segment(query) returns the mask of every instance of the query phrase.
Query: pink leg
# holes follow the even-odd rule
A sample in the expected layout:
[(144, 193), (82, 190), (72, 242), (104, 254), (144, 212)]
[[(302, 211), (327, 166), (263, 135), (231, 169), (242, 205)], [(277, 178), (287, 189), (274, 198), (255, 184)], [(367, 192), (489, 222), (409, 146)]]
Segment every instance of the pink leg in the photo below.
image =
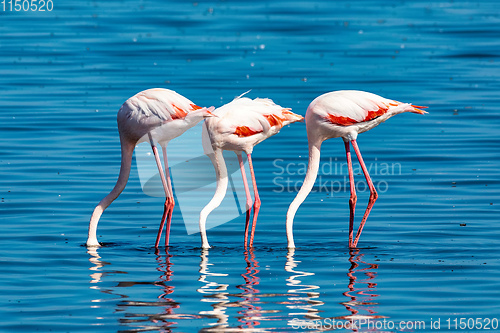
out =
[[(157, 165), (164, 190), (167, 197), (169, 197), (169, 193), (168, 184), (165, 178), (158, 151), (157, 147), (155, 146), (153, 141), (151, 135), (149, 135), (151, 145), (155, 158), (155, 160)], [(163, 228), (164, 222), (164, 218), (166, 217), (167, 213), (167, 206), (165, 203), (165, 206), (161, 224), (160, 225), (160, 230), (157, 236), (155, 247), (158, 248), (159, 242), (161, 236), (161, 232)]]
[(162, 232), (169, 212), (169, 199), (167, 196), (164, 206), (164, 211), (161, 220), (160, 225), (157, 236), (155, 244), (155, 247), (158, 248), (161, 237)]
[(253, 242), (256, 224), (257, 219), (261, 204), (260, 198), (258, 193), (256, 181), (254, 171), (251, 155), (252, 154), (247, 154), (249, 166), (251, 174), (255, 200), (254, 203), (254, 214), (253, 218), (252, 227), (249, 246), (253, 248)]
[(345, 144), (346, 155), (348, 167), (349, 176), (350, 184), (350, 196), (349, 205), (350, 209), (349, 232), (349, 247), (353, 247), (353, 229), (354, 221), (355, 209), (357, 198), (355, 188), (354, 177), (353, 172), (351, 155), (350, 148), (350, 142), (344, 142)]
[(248, 184), (246, 176), (245, 169), (243, 161), (242, 156), (241, 154), (237, 154), (243, 181), (245, 190), (246, 198), (246, 213), (245, 234), (245, 248), (247, 247), (248, 239), (248, 233), (249, 223), (251, 211), (252, 201)]
[(168, 204), (167, 218), (167, 222), (165, 240), (165, 246), (169, 246), (169, 239), (171, 223), (172, 216), (175, 205), (175, 201), (173, 196), (173, 192), (169, 170), (168, 161), (167, 157), (166, 146), (162, 147), (164, 160), (165, 170), (165, 172), (167, 183), (169, 190), (169, 196), (166, 197), (166, 203), (165, 201), (166, 207)]
[(369, 202), (364, 215), (357, 232), (354, 242), (353, 246), (356, 247), (360, 237), (362, 231), (367, 219), (374, 204), (378, 197), (378, 195), (369, 174), (364, 162), (360, 151), (357, 144), (356, 140), (352, 140), (352, 144), (357, 156), (359, 162), (361, 166), (370, 190)]

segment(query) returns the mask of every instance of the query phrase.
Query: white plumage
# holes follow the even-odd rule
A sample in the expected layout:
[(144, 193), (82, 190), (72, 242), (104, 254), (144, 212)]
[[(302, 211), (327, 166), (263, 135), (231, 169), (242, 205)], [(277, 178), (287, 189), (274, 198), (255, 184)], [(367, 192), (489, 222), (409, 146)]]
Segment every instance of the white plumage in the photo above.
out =
[(274, 103), (271, 99), (263, 98), (252, 99), (245, 97), (238, 97), (231, 102), (216, 109), (213, 113), (217, 116), (206, 120), (206, 124), (212, 145), (216, 148), (251, 154), (254, 146), (266, 139), (278, 133), (282, 127), (296, 121), (300, 121), (304, 118), (289, 111), (292, 109), (282, 107)]

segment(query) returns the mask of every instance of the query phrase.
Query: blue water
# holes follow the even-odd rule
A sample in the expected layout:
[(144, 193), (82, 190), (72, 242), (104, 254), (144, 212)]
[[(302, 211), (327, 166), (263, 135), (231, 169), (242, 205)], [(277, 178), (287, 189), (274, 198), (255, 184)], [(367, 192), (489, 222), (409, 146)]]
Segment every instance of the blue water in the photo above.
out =
[[(52, 12), (0, 12), (0, 227), (0, 331), (93, 332), (296, 331), (316, 331), (320, 328), (295, 328), (294, 324), (368, 319), (380, 326), (343, 329), (338, 331), (426, 331), (439, 319), (441, 331), (479, 331), (475, 318), (489, 318), (492, 330), (500, 312), (500, 223), (500, 153), (500, 94), (500, 20), (497, 1), (451, 2), (397, 1), (255, 1), (251, 2), (56, 1)], [(213, 249), (202, 251), (198, 234), (187, 234), (180, 205), (175, 208), (171, 234), (171, 247), (155, 253), (153, 246), (165, 199), (144, 194), (135, 162), (126, 191), (104, 212), (97, 234), (105, 246), (91, 251), (84, 246), (91, 211), (114, 185), (119, 170), (120, 154), (115, 115), (122, 102), (137, 92), (154, 86), (173, 89), (202, 106), (219, 106), (250, 89), (249, 97), (267, 97), (303, 116), (310, 101), (324, 92), (343, 89), (367, 90), (395, 100), (429, 106), (427, 115), (406, 114), (395, 117), (357, 139), (380, 195), (367, 222), (357, 250), (347, 249), (349, 188), (345, 186), (344, 148), (340, 138), (323, 144), (322, 180), (300, 208), (295, 219), (295, 252), (287, 251), (283, 216), (303, 179), (302, 167), (307, 161), (307, 142), (304, 124), (294, 124), (256, 147), (253, 156), (262, 204), (253, 252), (243, 249), (244, 214), (207, 232)], [(369, 197), (362, 181), (358, 186), (357, 223)], [(423, 321), (427, 327), (380, 327), (385, 322)], [(179, 144), (171, 150), (189, 154), (196, 147)], [(464, 317), (469, 326), (462, 330), (453, 327)]]

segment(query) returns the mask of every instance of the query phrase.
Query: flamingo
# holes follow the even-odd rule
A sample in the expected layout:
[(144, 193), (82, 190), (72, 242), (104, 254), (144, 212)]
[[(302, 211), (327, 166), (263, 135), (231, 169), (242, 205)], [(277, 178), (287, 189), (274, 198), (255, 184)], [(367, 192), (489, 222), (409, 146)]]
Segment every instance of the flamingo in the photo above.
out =
[(248, 233), (252, 202), (242, 157), (242, 151), (247, 155), (254, 193), (252, 229), (249, 243), (252, 248), (257, 218), (261, 203), (257, 187), (251, 154), (255, 145), (278, 133), (282, 127), (291, 123), (303, 120), (303, 117), (292, 112), (290, 108), (284, 108), (276, 104), (270, 99), (257, 98), (253, 100), (242, 95), (231, 102), (218, 108), (213, 112), (216, 117), (206, 118), (204, 129), (204, 149), (213, 149), (213, 154), (208, 154), (216, 170), (217, 182), (215, 194), (209, 203), (204, 207), (200, 213), (199, 223), (202, 243), (202, 247), (206, 249), (210, 248), (205, 231), (206, 220), (211, 211), (218, 207), (224, 198), (228, 183), (227, 171), (222, 151), (227, 150), (235, 152), (238, 158), (245, 190), (246, 202), (245, 247), (248, 243)]
[[(118, 112), (117, 121), (121, 146), (121, 166), (118, 179), (115, 186), (109, 194), (101, 200), (94, 210), (89, 223), (87, 246), (94, 247), (100, 245), (96, 236), (97, 227), (100, 217), (105, 209), (118, 197), (125, 187), (130, 173), (132, 157), (135, 146), (142, 142), (148, 141), (151, 145), (159, 172), (166, 197), (163, 214), (156, 240), (155, 247), (158, 248), (165, 221), (167, 221), (165, 243), (168, 247), (172, 212), (175, 205), (168, 165), (166, 148), (170, 140), (179, 136), (205, 118), (212, 116), (213, 107), (203, 108), (198, 106), (188, 99), (172, 90), (159, 88), (155, 88), (140, 92), (130, 98), (123, 104)], [(165, 167), (165, 174), (163, 171), (158, 151), (154, 141), (158, 142), (162, 148)]]
[[(358, 135), (375, 127), (395, 115), (406, 112), (422, 114), (428, 113), (420, 109), (427, 107), (409, 104), (387, 99), (369, 92), (350, 90), (328, 92), (313, 100), (307, 110), (305, 118), (309, 145), (309, 156), (308, 167), (302, 187), (289, 207), (286, 218), (286, 228), (288, 248), (295, 248), (293, 236), (293, 222), (295, 214), (298, 208), (310, 192), (315, 182), (319, 168), (321, 144), (327, 139), (341, 137), (344, 142), (349, 173), (350, 187), (350, 198), (349, 247), (355, 248), (358, 242), (365, 223), (378, 195), (365, 165), (356, 140)], [(355, 207), (357, 199), (355, 189), (350, 148), (351, 143), (354, 149), (370, 190), (369, 203), (358, 229), (355, 239), (353, 241), (353, 228)]]

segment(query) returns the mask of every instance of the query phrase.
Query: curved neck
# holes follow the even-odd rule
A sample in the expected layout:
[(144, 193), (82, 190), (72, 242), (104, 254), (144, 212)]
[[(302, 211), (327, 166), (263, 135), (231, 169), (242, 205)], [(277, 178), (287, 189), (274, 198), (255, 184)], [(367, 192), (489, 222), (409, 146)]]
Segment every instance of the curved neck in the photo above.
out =
[(105, 209), (118, 197), (125, 187), (128, 180), (131, 168), (131, 163), (135, 144), (132, 143), (121, 137), (120, 136), (121, 150), (121, 165), (118, 179), (115, 186), (109, 194), (101, 200), (94, 210), (90, 220), (88, 232), (87, 246), (99, 246), (96, 235), (97, 227), (100, 217)]
[(317, 175), (319, 167), (320, 159), (320, 151), (322, 140), (314, 140), (309, 142), (309, 156), (308, 167), (306, 175), (302, 186), (297, 195), (293, 201), (290, 205), (287, 213), (286, 222), (286, 228), (288, 244), (288, 248), (295, 248), (293, 237), (293, 222), (296, 211), (303, 202), (313, 188)]
[(206, 205), (200, 213), (199, 225), (202, 241), (202, 248), (208, 248), (210, 247), (207, 239), (205, 227), (207, 217), (213, 210), (219, 206), (225, 196), (228, 183), (228, 177), (227, 170), (222, 151), (221, 149), (215, 149), (213, 154), (209, 154), (210, 160), (211, 158), (213, 164), (216, 171), (217, 181), (216, 190), (214, 195), (210, 202)]

